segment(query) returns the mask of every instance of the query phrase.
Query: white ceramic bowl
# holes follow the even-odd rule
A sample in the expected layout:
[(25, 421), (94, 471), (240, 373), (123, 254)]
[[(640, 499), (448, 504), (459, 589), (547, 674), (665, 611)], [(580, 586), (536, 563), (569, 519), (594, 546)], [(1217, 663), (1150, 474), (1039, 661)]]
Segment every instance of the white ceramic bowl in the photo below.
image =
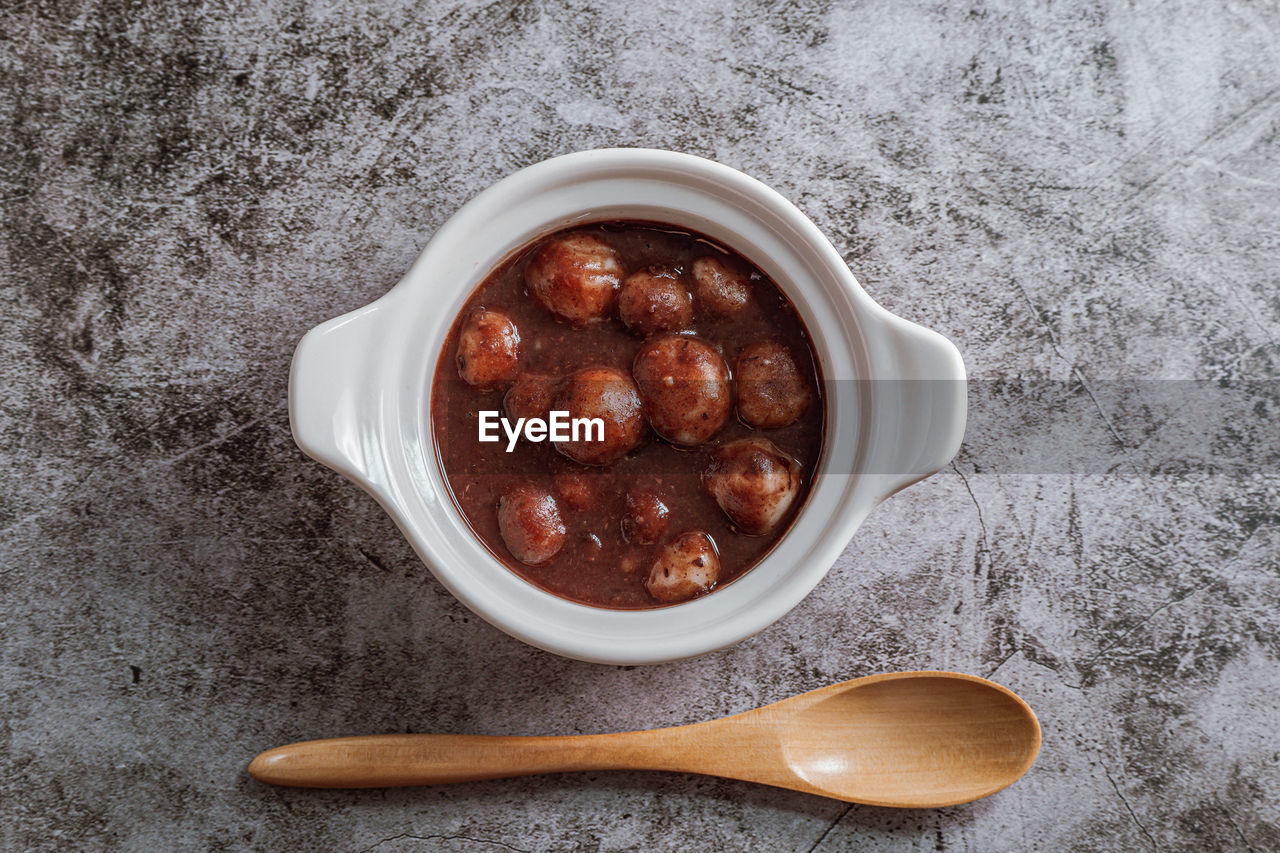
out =
[[(440, 228), (400, 283), (378, 301), (318, 326), (305, 335), (293, 356), (289, 411), (295, 440), (306, 453), (367, 489), (388, 512), (441, 583), (480, 617), (520, 640), (567, 657), (610, 664), (648, 664), (693, 656), (736, 643), (772, 624), (802, 600), (823, 578), (869, 511), (883, 498), (946, 465), (960, 447), (966, 415), (964, 368), (959, 353), (945, 337), (887, 313), (864, 292), (834, 248), (798, 209), (769, 187), (731, 168), (690, 155), (643, 149), (602, 149), (558, 157), (519, 171), (476, 196)], [(700, 231), (747, 257), (790, 296), (812, 335), (826, 381), (827, 444), (811, 495), (788, 533), (760, 564), (721, 590), (686, 603), (646, 611), (618, 611), (576, 604), (539, 589), (507, 569), (474, 536), (456, 507), (437, 463), (429, 412), (429, 383), (449, 327), (474, 287), (501, 261), (543, 235), (578, 223), (619, 219), (653, 220)]]

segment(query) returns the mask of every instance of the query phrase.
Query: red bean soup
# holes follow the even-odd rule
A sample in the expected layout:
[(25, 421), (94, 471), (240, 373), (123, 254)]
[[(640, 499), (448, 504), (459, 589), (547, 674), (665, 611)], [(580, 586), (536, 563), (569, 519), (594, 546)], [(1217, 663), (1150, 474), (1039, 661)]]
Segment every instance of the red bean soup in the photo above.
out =
[(776, 545), (807, 498), (823, 447), (825, 411), (821, 371), (809, 337), (794, 307), (775, 283), (739, 255), (700, 234), (658, 223), (611, 221), (554, 233), (523, 249), (492, 272), (473, 292), (449, 332), (434, 375), (431, 414), (440, 464), (460, 510), (486, 548), (520, 577), (570, 601), (616, 609), (655, 608), (708, 594), (747, 572)]

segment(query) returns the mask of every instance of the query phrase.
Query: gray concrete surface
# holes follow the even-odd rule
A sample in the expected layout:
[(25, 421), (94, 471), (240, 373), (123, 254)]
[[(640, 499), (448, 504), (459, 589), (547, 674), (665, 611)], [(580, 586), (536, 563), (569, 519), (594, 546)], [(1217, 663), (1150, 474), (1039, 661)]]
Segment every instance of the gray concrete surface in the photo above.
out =
[[(1280, 308), (1280, 16), (1274, 3), (980, 4), (661, 1), (629, 4), (298, 2), (6, 2), (0, 4), (0, 279), (5, 300), (1, 369), (0, 843), (5, 849), (520, 850), (1263, 850), (1280, 848), (1280, 559), (1280, 475), (1255, 443), (1276, 435)], [(523, 646), (471, 616), (431, 578), (371, 498), (299, 454), (289, 438), (285, 385), (292, 346), (312, 324), (370, 301), (391, 286), (442, 221), (471, 195), (515, 169), (561, 152), (616, 144), (664, 147), (710, 156), (766, 180), (811, 214), (880, 302), (955, 339), (978, 383), (1028, 382), (1046, 407), (1087, 404), (1083, 431), (1117, 462), (1052, 470), (1018, 464), (1020, 426), (976, 413), (969, 444), (955, 465), (879, 507), (816, 592), (784, 620), (741, 646), (680, 664), (630, 670), (569, 662)], [(264, 788), (243, 772), (256, 751), (290, 740), (362, 732), (570, 733), (691, 722), (880, 670), (938, 667), (990, 675), (1023, 694), (1041, 714), (1046, 746), (1034, 771), (1011, 789), (976, 804), (934, 811), (887, 811), (699, 777), (618, 773), (550, 777), (395, 792), (305, 792)], [(1165, 420), (1107, 396), (1108, 383), (1121, 380), (1263, 381), (1238, 423), (1224, 418), (1213, 434), (1237, 464), (1154, 464), (1142, 454)]]

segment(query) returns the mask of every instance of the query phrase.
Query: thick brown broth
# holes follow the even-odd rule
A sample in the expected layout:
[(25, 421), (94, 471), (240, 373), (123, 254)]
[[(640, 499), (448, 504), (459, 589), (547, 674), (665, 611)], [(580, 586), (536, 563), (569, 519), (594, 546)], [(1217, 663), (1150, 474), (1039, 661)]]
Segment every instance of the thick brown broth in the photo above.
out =
[[(461, 381), (455, 357), (461, 327), (469, 312), (478, 307), (507, 313), (520, 332), (520, 371), (565, 376), (583, 367), (608, 365), (629, 373), (644, 339), (626, 328), (617, 317), (583, 328), (574, 328), (558, 320), (525, 290), (525, 269), (534, 253), (555, 234), (522, 250), (491, 273), (470, 296), (446, 339), (434, 376), (430, 409), (438, 456), (457, 505), (480, 540), (502, 562), (527, 581), (570, 600), (606, 608), (637, 609), (665, 606), (648, 592), (644, 583), (663, 543), (688, 530), (702, 530), (713, 538), (722, 563), (718, 589), (756, 565), (777, 543), (807, 499), (823, 446), (825, 409), (820, 371), (807, 333), (792, 304), (774, 283), (743, 259), (701, 235), (655, 223), (610, 222), (571, 229), (602, 235), (617, 251), (627, 274), (656, 263), (675, 268), (686, 281), (692, 260), (709, 255), (732, 258), (752, 270), (752, 298), (741, 314), (727, 320), (695, 307), (693, 332), (720, 350), (730, 367), (744, 346), (770, 338), (784, 344), (814, 391), (814, 398), (798, 422), (778, 429), (752, 429), (733, 416), (707, 445), (681, 450), (650, 433), (642, 445), (608, 467), (588, 467), (565, 457), (550, 443), (523, 440), (508, 454), (505, 434), (497, 443), (478, 442), (479, 410), (503, 410), (504, 387), (484, 392)], [(717, 446), (745, 437), (765, 437), (802, 464), (803, 483), (786, 521), (769, 535), (751, 537), (740, 532), (701, 485), (701, 476)], [(581, 510), (559, 503), (568, 536), (559, 554), (544, 566), (527, 566), (513, 557), (500, 534), (496, 509), (500, 496), (515, 485), (534, 482), (557, 494), (557, 477), (581, 475), (592, 491), (589, 505)], [(672, 512), (664, 541), (646, 547), (626, 542), (621, 531), (627, 491), (642, 488), (657, 492)]]

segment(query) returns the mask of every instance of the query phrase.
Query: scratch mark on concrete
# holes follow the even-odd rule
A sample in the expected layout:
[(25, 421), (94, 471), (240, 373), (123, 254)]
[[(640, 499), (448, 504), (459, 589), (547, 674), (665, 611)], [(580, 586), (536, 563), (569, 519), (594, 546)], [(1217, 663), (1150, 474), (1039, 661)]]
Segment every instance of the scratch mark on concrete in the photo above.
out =
[(849, 813), (855, 804), (849, 803), (827, 827), (821, 835), (805, 853), (813, 853), (825, 840), (834, 829)]
[(404, 839), (427, 841), (439, 840), (446, 841), (458, 840), (500, 847), (520, 853), (532, 853), (532, 851), (514, 846), (498, 840), (479, 838), (463, 834), (442, 834), (420, 835), (409, 833), (402, 833), (397, 835), (382, 839), (370, 846), (362, 849), (358, 853), (370, 853), (385, 844)]
[[(1106, 414), (1080, 368), (1063, 354), (1052, 329), (1037, 309), (1024, 285), (1015, 279), (1015, 284), (1038, 322), (1044, 329), (1049, 339), (1050, 345), (1059, 358), (1068, 364), (1072, 373), (1076, 377), (1084, 391), (1089, 397), (1102, 420), (1118, 446), (1126, 456), (1130, 457), (1130, 450), (1110, 419)], [(1129, 463), (1137, 474), (1141, 472), (1129, 457)]]
[(1134, 823), (1145, 837), (1151, 846), (1152, 850), (1158, 853), (1159, 848), (1155, 840), (1151, 834), (1139, 819), (1115, 781), (1108, 769), (1104, 767), (1104, 772), (1113, 789)]

